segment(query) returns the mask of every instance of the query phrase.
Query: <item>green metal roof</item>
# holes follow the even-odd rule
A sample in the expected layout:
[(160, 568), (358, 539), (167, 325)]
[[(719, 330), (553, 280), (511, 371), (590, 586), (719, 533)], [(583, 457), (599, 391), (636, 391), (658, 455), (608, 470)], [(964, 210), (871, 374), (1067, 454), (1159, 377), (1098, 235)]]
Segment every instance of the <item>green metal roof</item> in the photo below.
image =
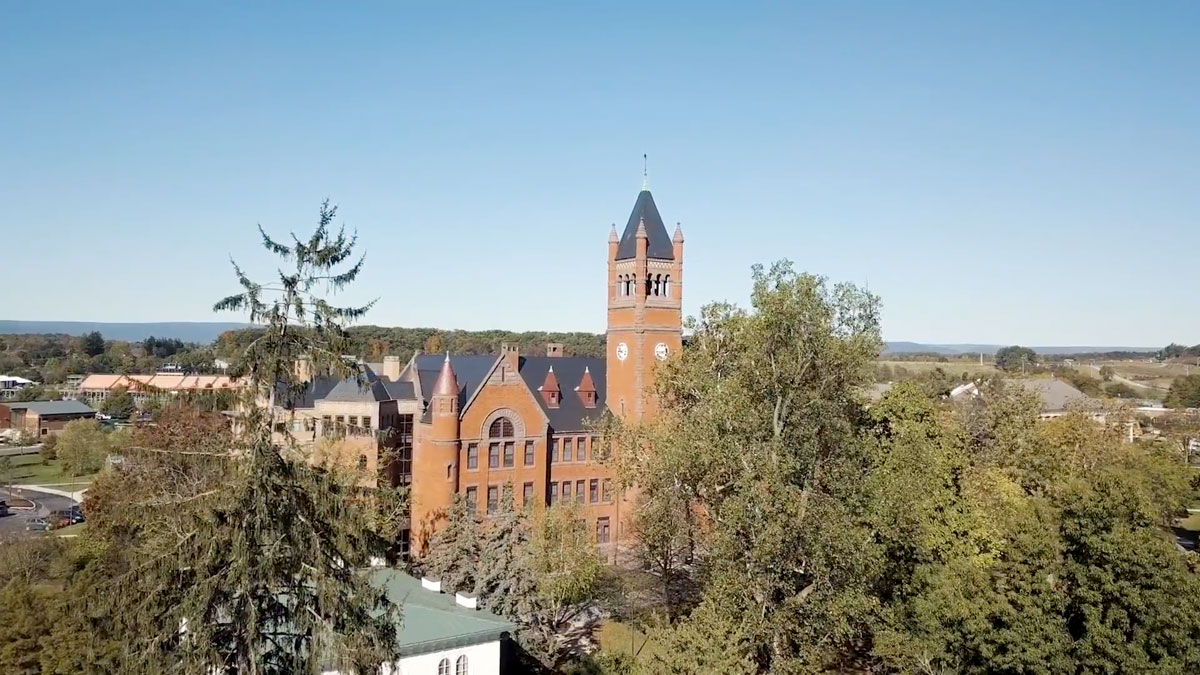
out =
[(400, 653), (405, 656), (493, 641), (516, 629), (515, 624), (484, 609), (474, 610), (458, 605), (452, 593), (439, 593), (423, 588), (420, 580), (398, 570), (389, 568), (373, 568), (368, 573), (372, 584), (385, 590), (390, 601), (400, 606), (403, 617), (399, 635)]

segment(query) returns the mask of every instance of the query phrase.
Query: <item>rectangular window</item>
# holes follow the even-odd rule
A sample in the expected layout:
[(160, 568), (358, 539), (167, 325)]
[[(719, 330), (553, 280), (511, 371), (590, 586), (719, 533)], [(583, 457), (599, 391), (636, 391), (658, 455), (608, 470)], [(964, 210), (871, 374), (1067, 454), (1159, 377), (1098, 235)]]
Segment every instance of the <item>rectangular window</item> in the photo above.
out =
[(598, 502), (599, 498), (599, 479), (591, 479), (589, 482), (589, 502), (593, 504)]
[(586, 462), (587, 460), (585, 442), (586, 444), (586, 438), (580, 436), (577, 440), (577, 460), (581, 462)]
[(466, 488), (466, 500), (469, 510), (473, 513), (477, 511), (477, 487), (472, 485)]
[(362, 421), (362, 425), (365, 431), (371, 431), (372, 427), (372, 416), (363, 416)]
[(609, 504), (612, 500), (611, 487), (611, 479), (605, 478), (602, 482), (602, 501)]
[(550, 463), (556, 463), (559, 461), (558, 452), (559, 440), (552, 438), (550, 441)]
[(581, 503), (585, 503), (585, 480), (580, 479), (576, 481), (576, 498), (577, 502)]
[(499, 488), (494, 485), (489, 485), (487, 493), (487, 514), (492, 515), (497, 512), (498, 506)]
[(491, 443), (489, 446), (489, 468), (499, 468), (499, 457), (500, 447), (499, 443)]
[(533, 482), (525, 482), (523, 485), (523, 490), (522, 505), (525, 506), (532, 504), (534, 500), (534, 486)]
[(534, 441), (526, 441), (524, 452), (524, 466), (533, 466), (535, 461)]
[(568, 438), (562, 440), (562, 460), (564, 463), (573, 461), (573, 446), (572, 439)]
[(596, 540), (598, 544), (602, 544), (609, 543), (610, 539), (610, 521), (608, 517), (601, 517), (597, 519), (596, 528)]
[(349, 419), (349, 425), (352, 427), (357, 427), (358, 425), (358, 416), (354, 415), (356, 416), (350, 416)]
[(338, 415), (335, 419), (338, 426), (338, 427), (342, 427), (345, 423), (345, 419), (343, 415)]
[(322, 434), (326, 436), (331, 436), (333, 433), (332, 418), (328, 415), (322, 415)]
[(556, 504), (558, 497), (558, 483), (552, 481), (549, 485), (549, 504)]
[(467, 455), (467, 469), (478, 469), (478, 444), (474, 443), (468, 444)]
[(570, 481), (563, 481), (562, 484), (562, 491), (561, 495), (563, 503), (569, 502), (571, 498), (572, 484)]
[(505, 468), (510, 468), (514, 466), (515, 457), (514, 459), (515, 446), (514, 442), (505, 442), (503, 450), (504, 452), (503, 459)]

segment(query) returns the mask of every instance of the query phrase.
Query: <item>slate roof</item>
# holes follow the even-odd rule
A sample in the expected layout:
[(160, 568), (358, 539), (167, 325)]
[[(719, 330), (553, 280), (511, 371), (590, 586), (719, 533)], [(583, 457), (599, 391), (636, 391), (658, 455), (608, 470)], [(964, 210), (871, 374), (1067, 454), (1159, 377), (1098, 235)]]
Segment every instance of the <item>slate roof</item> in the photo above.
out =
[(1088, 396), (1064, 380), (1055, 378), (1030, 378), (1028, 379), (1015, 379), (1009, 381), (1039, 396), (1042, 402), (1041, 410), (1043, 413), (1058, 412), (1079, 406), (1085, 406), (1095, 403), (1095, 399)]
[(616, 260), (632, 259), (636, 257), (636, 233), (640, 222), (644, 222), (648, 237), (648, 258), (673, 260), (674, 246), (649, 190), (644, 189), (639, 194), (617, 248)]
[[(567, 357), (521, 357), (519, 372), (549, 419), (552, 430), (558, 432), (585, 431), (588, 422), (598, 420), (605, 410), (606, 372), (604, 358)], [(549, 408), (537, 388), (542, 386), (552, 365), (561, 393), (561, 399), (559, 408)], [(581, 383), (585, 367), (589, 370), (596, 390), (597, 401), (595, 408), (586, 408), (575, 388)]]
[[(466, 403), (483, 382), (499, 357), (494, 355), (450, 355), (451, 364), (460, 388), (459, 409), (462, 410)], [(445, 358), (444, 354), (420, 354), (415, 357), (415, 365), (422, 393), (427, 401), (431, 394)], [(431, 411), (427, 408), (422, 420), (428, 422), (431, 418)]]
[(402, 608), (403, 619), (399, 629), (398, 641), (401, 655), (408, 656), (495, 641), (516, 629), (516, 625), (484, 609), (473, 610), (458, 605), (453, 593), (439, 593), (423, 588), (419, 580), (399, 570), (388, 568), (374, 568), (368, 572), (371, 583), (384, 590), (391, 601)]
[(74, 400), (65, 400), (61, 401), (6, 402), (2, 404), (13, 410), (23, 410), (40, 416), (49, 415), (82, 414), (94, 414), (95, 410), (80, 401)]

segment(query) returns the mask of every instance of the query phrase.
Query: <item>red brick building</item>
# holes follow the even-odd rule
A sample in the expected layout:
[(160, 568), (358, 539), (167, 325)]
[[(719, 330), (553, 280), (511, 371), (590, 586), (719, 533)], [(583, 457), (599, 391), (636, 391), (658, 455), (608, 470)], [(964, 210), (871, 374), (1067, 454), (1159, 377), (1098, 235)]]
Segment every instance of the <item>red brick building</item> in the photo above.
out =
[[(581, 505), (599, 544), (617, 542), (631, 502), (617, 491), (610, 467), (599, 460), (599, 442), (589, 429), (606, 411), (632, 420), (654, 412), (655, 406), (649, 394), (656, 364), (678, 351), (681, 345), (683, 237), (678, 227), (669, 235), (649, 190), (641, 190), (620, 239), (614, 226), (608, 243), (607, 326), (607, 356), (603, 359), (565, 356), (561, 345), (549, 344), (545, 354), (526, 355), (507, 345), (498, 356), (417, 355), (395, 379), (412, 383), (415, 404), (410, 466), (406, 451), (396, 478), (411, 483), (411, 542), (418, 552), (425, 549), (430, 535), (440, 526), (454, 494), (464, 493), (483, 517), (496, 509), (504, 485), (511, 485), (517, 505), (575, 500)], [(399, 405), (397, 414), (408, 412), (408, 406)]]

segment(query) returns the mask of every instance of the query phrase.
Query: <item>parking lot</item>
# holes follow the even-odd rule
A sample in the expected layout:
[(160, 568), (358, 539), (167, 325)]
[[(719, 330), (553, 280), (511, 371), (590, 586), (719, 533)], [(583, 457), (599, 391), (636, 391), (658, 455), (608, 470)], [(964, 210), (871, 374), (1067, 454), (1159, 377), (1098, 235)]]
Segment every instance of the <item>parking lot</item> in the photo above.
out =
[(12, 509), (9, 516), (0, 517), (0, 539), (30, 536), (43, 536), (45, 532), (31, 532), (26, 530), (27, 522), (34, 518), (46, 518), (52, 511), (61, 510), (68, 510), (78, 503), (69, 498), (30, 490), (14, 489), (11, 494), (5, 490), (0, 489), (0, 499), (6, 500), (10, 504), (14, 504), (14, 498), (24, 498), (32, 501), (34, 505), (33, 510), (24, 510)]

